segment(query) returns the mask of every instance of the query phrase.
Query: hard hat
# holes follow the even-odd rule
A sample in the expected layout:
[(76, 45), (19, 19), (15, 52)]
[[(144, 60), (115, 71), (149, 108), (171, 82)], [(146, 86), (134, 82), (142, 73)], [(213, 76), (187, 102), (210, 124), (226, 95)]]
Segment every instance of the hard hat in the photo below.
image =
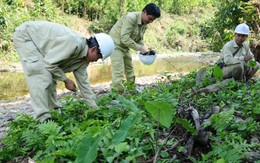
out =
[(102, 57), (103, 61), (104, 60), (108, 57), (113, 53), (115, 47), (114, 42), (112, 38), (112, 37), (107, 34), (103, 33), (97, 33), (99, 34), (95, 34), (94, 36), (96, 39), (99, 45), (99, 49), (101, 53)]
[(139, 58), (143, 64), (147, 65), (151, 65), (155, 60), (156, 59), (156, 55), (144, 55), (139, 53), (138, 56), (139, 54)]
[(249, 29), (248, 25), (247, 25), (243, 23), (244, 24), (240, 24), (236, 27), (235, 32), (236, 33), (240, 34), (249, 35), (249, 31), (250, 33)]

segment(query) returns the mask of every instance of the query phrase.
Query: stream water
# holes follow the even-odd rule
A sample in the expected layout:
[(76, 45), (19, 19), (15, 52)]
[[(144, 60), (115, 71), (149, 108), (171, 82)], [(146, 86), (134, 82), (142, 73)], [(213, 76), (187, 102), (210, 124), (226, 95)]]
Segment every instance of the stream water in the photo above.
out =
[[(166, 72), (176, 72), (172, 65), (177, 68), (181, 72), (189, 72), (197, 69), (204, 65), (206, 65), (205, 60), (200, 59), (198, 56), (181, 56), (179, 57), (172, 57), (168, 58), (158, 59), (153, 64), (148, 66), (143, 64), (139, 61), (133, 61), (135, 74), (137, 78), (145, 76), (151, 76)], [(1, 82), (0, 83), (0, 100), (6, 100), (24, 96), (28, 94), (28, 88), (24, 76), (22, 72), (1, 72), (0, 75)], [(91, 63), (88, 68), (89, 82), (90, 80), (91, 85), (101, 84), (105, 82), (111, 82), (111, 67), (110, 63), (98, 64), (93, 64)], [(65, 85), (61, 82), (58, 82), (57, 89), (63, 89)], [(69, 78), (74, 79), (72, 73), (67, 74)]]

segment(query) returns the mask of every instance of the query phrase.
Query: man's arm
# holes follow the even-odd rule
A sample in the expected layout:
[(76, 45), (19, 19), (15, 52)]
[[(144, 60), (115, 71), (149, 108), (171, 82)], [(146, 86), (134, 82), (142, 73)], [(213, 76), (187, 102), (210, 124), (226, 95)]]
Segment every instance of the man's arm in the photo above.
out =
[[(145, 48), (144, 49), (143, 37), (142, 35), (141, 39), (136, 43), (138, 44), (142, 46), (142, 47), (139, 51), (143, 54), (147, 52)], [(141, 30), (141, 31), (143, 34), (144, 35), (146, 28), (147, 27), (143, 27)]]
[(97, 105), (95, 101), (96, 96), (95, 95), (92, 90), (90, 86), (87, 73), (87, 68), (86, 70), (87, 66), (86, 65), (82, 65), (80, 68), (74, 71), (73, 72), (78, 86), (80, 90), (81, 94), (86, 100), (91, 107), (97, 107)]
[(121, 43), (128, 47), (129, 48), (133, 49), (137, 51), (138, 51), (144, 46), (137, 43), (130, 37), (134, 31), (134, 27), (135, 23), (136, 23), (135, 18), (130, 15), (127, 15), (122, 25), (121, 32), (120, 31), (121, 39)]

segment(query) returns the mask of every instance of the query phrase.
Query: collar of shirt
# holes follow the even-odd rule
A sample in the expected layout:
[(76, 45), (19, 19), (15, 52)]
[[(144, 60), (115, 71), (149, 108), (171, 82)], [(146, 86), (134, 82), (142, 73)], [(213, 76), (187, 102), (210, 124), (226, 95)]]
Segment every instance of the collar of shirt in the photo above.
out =
[(80, 58), (83, 58), (87, 56), (88, 46), (86, 42), (86, 38), (84, 44), (85, 46), (81, 52), (80, 54)]
[(142, 12), (137, 12), (137, 18), (138, 16), (137, 23), (139, 25), (140, 25), (142, 30), (145, 30), (147, 26), (142, 24), (142, 17), (141, 19)]
[(138, 11), (138, 16), (137, 14), (138, 17), (137, 22), (139, 25), (143, 25), (142, 24), (141, 14), (143, 13), (139, 12)]
[[(232, 39), (232, 47), (236, 48), (240, 48), (239, 47), (234, 39), (233, 41)], [(245, 44), (245, 43), (244, 41), (242, 44), (242, 48)]]

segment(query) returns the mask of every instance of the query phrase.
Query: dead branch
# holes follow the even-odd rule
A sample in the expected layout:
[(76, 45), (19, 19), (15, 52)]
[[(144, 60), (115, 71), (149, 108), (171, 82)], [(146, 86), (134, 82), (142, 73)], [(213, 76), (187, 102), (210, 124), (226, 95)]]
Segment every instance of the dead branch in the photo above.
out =
[(227, 80), (223, 80), (222, 82), (210, 85), (204, 88), (202, 88), (195, 93), (191, 94), (191, 97), (195, 95), (197, 95), (203, 93), (208, 94), (219, 91), (221, 89), (227, 86), (228, 86), (228, 82), (233, 79), (225, 79)]

